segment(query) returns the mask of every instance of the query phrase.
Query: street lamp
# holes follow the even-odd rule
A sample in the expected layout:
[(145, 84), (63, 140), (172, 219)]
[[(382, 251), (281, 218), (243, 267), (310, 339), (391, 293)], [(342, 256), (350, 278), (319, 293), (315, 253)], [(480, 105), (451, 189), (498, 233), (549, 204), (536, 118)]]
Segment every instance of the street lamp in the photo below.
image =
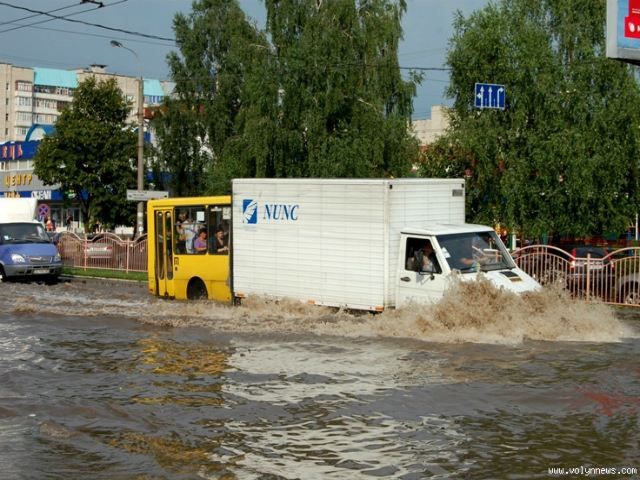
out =
[[(137, 190), (141, 192), (144, 188), (144, 98), (144, 82), (142, 72), (142, 66), (138, 54), (132, 49), (125, 46), (121, 43), (112, 39), (110, 43), (112, 47), (118, 47), (127, 50), (133, 54), (137, 60), (140, 73), (138, 80), (138, 104), (137, 108), (138, 128), (137, 161)], [(137, 207), (137, 213), (136, 236), (140, 236), (144, 231), (144, 203), (140, 200)]]

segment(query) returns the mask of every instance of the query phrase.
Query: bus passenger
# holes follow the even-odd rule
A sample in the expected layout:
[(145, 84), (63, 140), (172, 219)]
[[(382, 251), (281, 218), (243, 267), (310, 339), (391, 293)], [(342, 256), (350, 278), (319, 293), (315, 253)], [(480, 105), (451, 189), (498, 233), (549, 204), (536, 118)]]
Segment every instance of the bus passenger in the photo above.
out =
[(197, 224), (193, 221), (188, 213), (187, 213), (183, 222), (182, 223), (182, 228), (185, 239), (185, 245), (186, 253), (190, 254), (195, 253), (193, 247), (194, 240), (196, 236), (197, 231)]
[(229, 251), (227, 243), (227, 238), (223, 229), (219, 227), (216, 231), (214, 236), (213, 247), (212, 246), (213, 253), (221, 254), (225, 254)]
[(184, 221), (185, 223), (185, 213), (179, 213), (175, 225), (177, 237), (176, 246), (176, 253), (181, 254), (186, 253), (186, 239), (185, 232), (183, 226)]
[(199, 254), (205, 254), (207, 250), (207, 235), (206, 228), (201, 228), (198, 233), (198, 236), (194, 239), (193, 244), (194, 253)]

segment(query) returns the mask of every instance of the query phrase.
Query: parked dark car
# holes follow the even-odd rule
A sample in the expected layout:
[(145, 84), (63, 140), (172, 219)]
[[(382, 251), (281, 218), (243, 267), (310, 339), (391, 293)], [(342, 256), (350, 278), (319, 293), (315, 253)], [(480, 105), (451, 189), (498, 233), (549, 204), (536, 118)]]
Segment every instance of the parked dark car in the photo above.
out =
[(613, 288), (615, 267), (605, 247), (590, 245), (562, 245), (554, 247), (541, 246), (540, 258), (538, 262), (539, 278), (542, 284), (561, 282), (575, 295), (583, 296), (587, 294), (603, 297), (609, 297)]
[(573, 245), (561, 247), (567, 254), (568, 267), (566, 281), (567, 279), (567, 287), (574, 293), (579, 294), (583, 294), (588, 290), (590, 294), (594, 294), (603, 297), (608, 296), (614, 282), (615, 265), (608, 256), (608, 252), (605, 247), (589, 245)]

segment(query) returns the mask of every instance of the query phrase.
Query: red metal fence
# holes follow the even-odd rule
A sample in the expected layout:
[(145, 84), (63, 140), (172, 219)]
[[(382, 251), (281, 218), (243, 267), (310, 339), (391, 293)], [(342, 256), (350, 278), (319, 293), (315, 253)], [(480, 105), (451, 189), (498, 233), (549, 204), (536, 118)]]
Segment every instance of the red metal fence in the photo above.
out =
[(602, 301), (608, 303), (640, 306), (640, 248), (636, 247), (620, 249), (609, 253), (601, 258), (589, 255), (585, 257), (576, 257), (561, 249), (551, 246), (535, 245), (522, 248), (511, 253), (518, 266), (542, 284), (558, 283), (569, 291), (572, 296), (590, 301)]
[[(512, 254), (517, 265), (543, 285), (558, 283), (569, 291), (572, 296), (590, 301), (602, 301), (608, 303), (640, 306), (640, 247), (625, 248), (611, 252), (602, 258), (588, 257), (576, 257), (559, 248), (542, 245), (534, 245), (515, 250)], [(147, 236), (144, 235), (134, 240), (124, 240), (112, 233), (97, 234), (90, 239), (65, 231), (57, 236), (56, 243), (65, 265), (80, 268), (112, 269), (136, 272), (147, 272)]]
[(124, 240), (113, 233), (101, 233), (90, 238), (82, 237), (70, 232), (64, 232), (57, 235), (54, 239), (63, 261), (64, 265), (84, 269), (104, 269), (143, 272), (147, 272), (147, 235), (142, 236), (134, 240)]

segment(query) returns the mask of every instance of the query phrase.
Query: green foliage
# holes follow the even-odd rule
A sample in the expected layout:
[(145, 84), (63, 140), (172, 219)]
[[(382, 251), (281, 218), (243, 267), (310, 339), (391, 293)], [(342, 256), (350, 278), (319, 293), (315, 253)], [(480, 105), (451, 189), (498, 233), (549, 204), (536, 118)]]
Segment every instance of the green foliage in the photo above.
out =
[[(531, 2), (524, 0), (500, 0), (466, 18), (457, 15), (448, 60), (451, 71), (451, 83), (447, 93), (456, 100), (451, 114), (452, 128), (428, 153), (420, 172), (424, 176), (455, 176), (468, 173), (468, 214), (471, 220), (488, 224), (498, 223), (531, 236), (552, 233), (582, 235), (624, 231), (636, 211), (638, 196), (638, 160), (640, 117), (640, 92), (631, 66), (605, 58), (605, 3), (600, 1), (550, 0)], [(473, 109), (474, 82), (505, 83), (507, 91), (507, 108), (503, 111)]]
[(227, 191), (232, 177), (355, 177), (407, 175), (418, 146), (407, 132), (417, 76), (408, 81), (402, 79), (397, 59), (398, 43), (401, 37), (400, 20), (406, 9), (405, 0), (338, 0), (330, 2), (311, 0), (266, 0), (267, 18), (266, 32), (249, 23), (235, 0), (197, 0), (190, 16), (178, 15), (173, 23), (181, 55), (171, 54), (169, 60), (178, 98), (169, 102), (157, 122), (161, 149), (158, 161), (176, 179), (170, 187), (180, 195)]
[(136, 134), (125, 124), (130, 108), (114, 79), (98, 83), (93, 76), (79, 84), (70, 107), (64, 110), (56, 123), (56, 131), (42, 140), (34, 159), (34, 173), (47, 185), (60, 184), (62, 190), (74, 193), (81, 206), (85, 217), (99, 222), (106, 227), (133, 223), (135, 204), (126, 201), (126, 189), (135, 187), (135, 176)]

